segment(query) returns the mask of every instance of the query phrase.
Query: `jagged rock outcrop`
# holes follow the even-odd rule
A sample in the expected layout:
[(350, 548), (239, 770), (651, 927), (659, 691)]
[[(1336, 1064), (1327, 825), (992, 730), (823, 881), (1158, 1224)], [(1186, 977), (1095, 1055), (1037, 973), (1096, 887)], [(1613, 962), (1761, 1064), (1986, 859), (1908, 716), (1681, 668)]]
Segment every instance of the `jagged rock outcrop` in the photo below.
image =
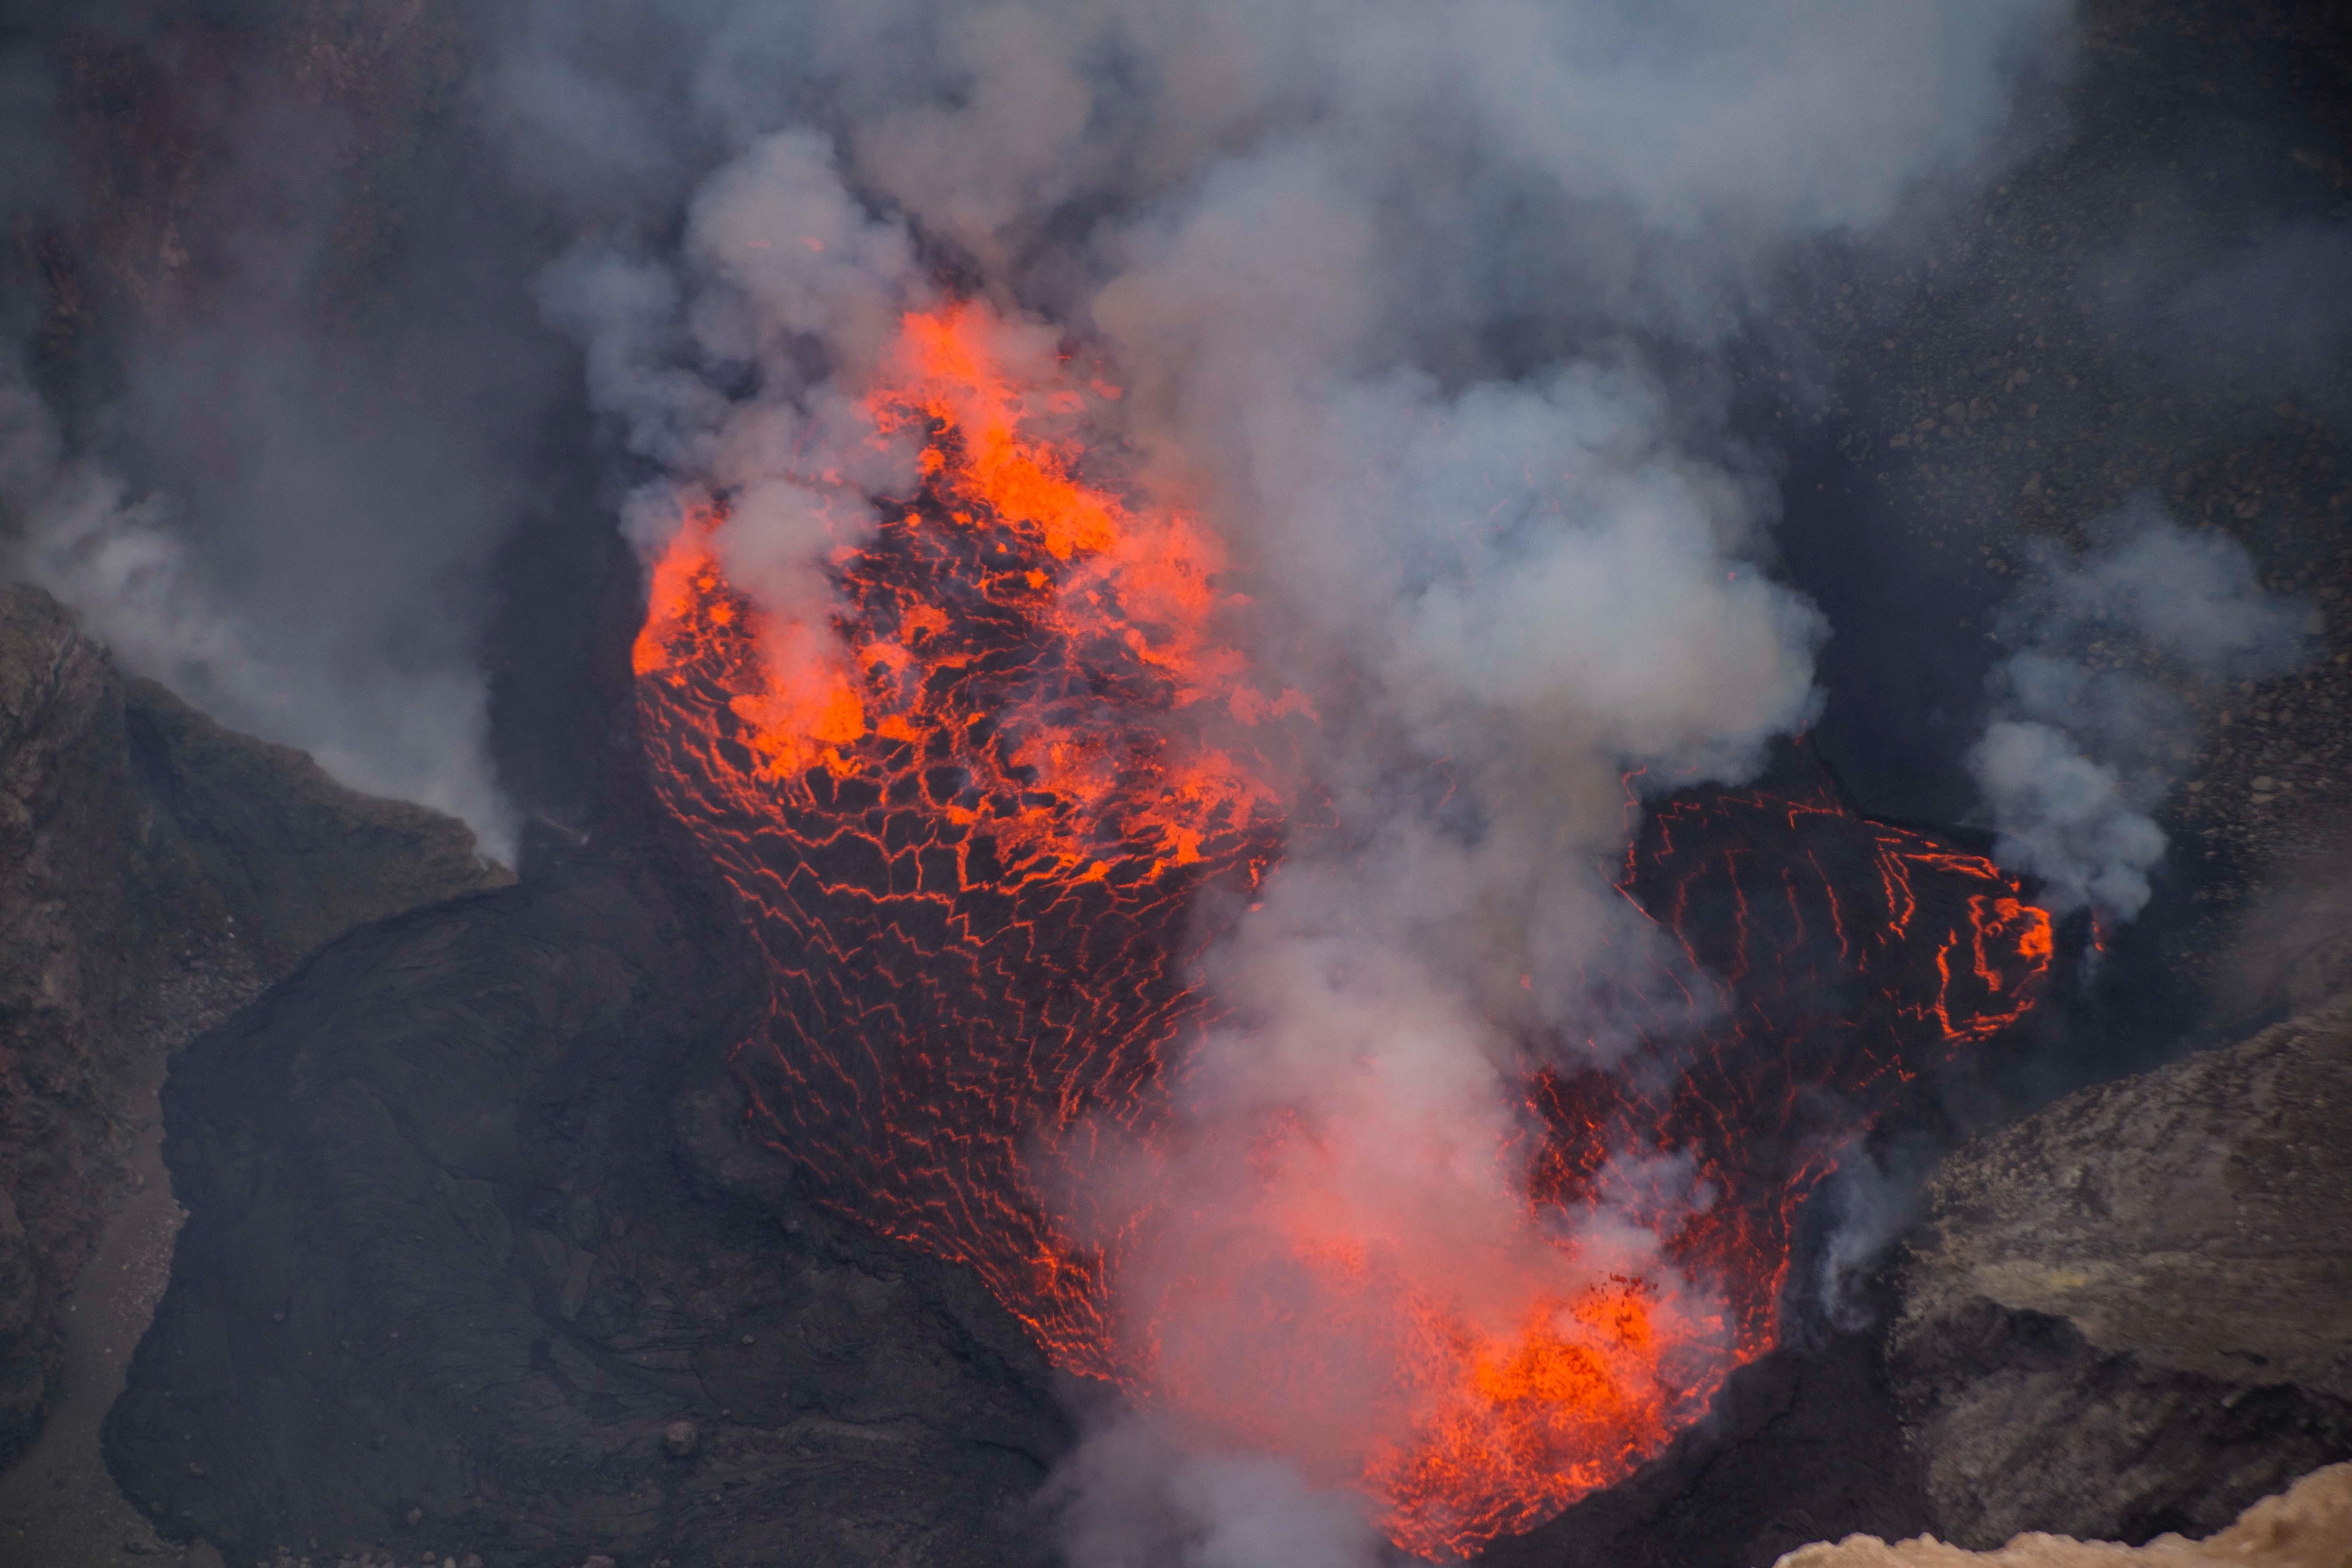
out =
[(479, 858), (463, 825), (417, 806), (362, 796), (334, 784), (305, 755), (225, 731), (150, 681), (125, 679), (56, 601), (27, 586), (0, 587), (0, 1467), (23, 1451), (56, 1395), (60, 1309), (121, 1185), (120, 1157), (167, 1053), (254, 994), (320, 942), (365, 920), (509, 879)]
[(1890, 1336), (1890, 1363), (1908, 1435), (1923, 1464), (1937, 1534), (1981, 1549), (2029, 1530), (2137, 1542), (2165, 1531), (2204, 1536), (2298, 1474), (2352, 1456), (2352, 999), (2343, 999), (2238, 1044), (2076, 1094), (1949, 1157), (1934, 1181), (1900, 1267), (1901, 1311)]
[(2231, 1527), (2199, 1542), (2168, 1533), (2138, 1547), (2041, 1533), (2023, 1533), (1997, 1551), (1979, 1554), (1924, 1536), (1892, 1544), (1860, 1534), (1837, 1543), (1814, 1543), (1780, 1558), (1777, 1568), (2342, 1568), (2352, 1562), (2352, 1465), (2336, 1465), (2308, 1475), (2283, 1494), (2266, 1498), (2251, 1506)]
[(364, 1546), (569, 1568), (599, 1552), (626, 1563), (1003, 1565), (1033, 1560), (1044, 1534), (1022, 1509), (1070, 1438), (1040, 1352), (971, 1276), (809, 1206), (782, 1158), (742, 1140), (746, 1106), (724, 1063), (766, 996), (739, 931), (682, 877), (659, 874), (651, 850), (554, 858), (518, 887), (384, 921), (346, 936), (179, 1058), (165, 1090), (165, 1157), (188, 1211), (168, 1289), (105, 1431), (109, 1461), (126, 1491), (172, 1534), (201, 1533), (250, 1562), (283, 1545), (311, 1557)]

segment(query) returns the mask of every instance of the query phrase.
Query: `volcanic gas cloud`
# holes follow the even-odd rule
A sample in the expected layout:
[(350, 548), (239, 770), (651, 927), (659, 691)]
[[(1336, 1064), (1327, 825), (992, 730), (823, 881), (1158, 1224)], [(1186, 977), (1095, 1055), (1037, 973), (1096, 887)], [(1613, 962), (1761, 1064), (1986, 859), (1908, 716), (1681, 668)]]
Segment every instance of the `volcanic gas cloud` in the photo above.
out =
[[(1216, 539), (1193, 520), (1089, 485), (1077, 434), (1117, 389), (1034, 356), (1024, 381), (987, 310), (963, 304), (907, 315), (868, 395), (871, 440), (914, 442), (913, 485), (827, 556), (839, 607), (823, 626), (781, 620), (730, 581), (728, 503), (687, 516), (658, 562), (635, 662), (663, 795), (740, 896), (775, 977), (769, 1029), (739, 1051), (768, 1137), (803, 1161), (831, 1200), (978, 1272), (1061, 1363), (1370, 1497), (1400, 1545), (1445, 1557), (1622, 1477), (1698, 1413), (1727, 1369), (1769, 1346), (1794, 1207), (1884, 1083), (2016, 1017), (2051, 957), (2048, 921), (1987, 862), (1847, 814), (1835, 801), (1705, 793), (1651, 816), (1615, 885), (1676, 939), (1623, 981), (1710, 1025), (1701, 1038), (1550, 1048), (1469, 1005), (1445, 1005), (1407, 954), (1382, 973), (1350, 951), (1348, 911), (1325, 909), (1313, 863), (1343, 831), (1295, 764), (1318, 716), (1298, 690), (1268, 689), (1219, 629), (1244, 595)], [(1287, 844), (1307, 861), (1309, 914), (1275, 914), (1272, 945), (1309, 949), (1265, 972), (1246, 952), (1253, 918), (1296, 898), (1275, 868)], [(1192, 911), (1220, 891), (1240, 930), (1216, 943)]]
[[(541, 144), (630, 152), (607, 190), (548, 163), (567, 200), (610, 214), (543, 281), (545, 310), (583, 343), (591, 395), (623, 442), (652, 594), (635, 658), (641, 721), (663, 799), (738, 896), (773, 981), (769, 1020), (735, 1055), (758, 1124), (831, 1202), (976, 1271), (1061, 1365), (1122, 1387), (1151, 1441), (1096, 1440), (1073, 1466), (1070, 1549), (1082, 1563), (1155, 1561), (1154, 1529), (1183, 1561), (1253, 1568), (1298, 1552), (1244, 1537), (1240, 1496), (1306, 1498), (1359, 1549), (1455, 1555), (1623, 1475), (1697, 1415), (1728, 1370), (1772, 1343), (1794, 1206), (1904, 1079), (2029, 1008), (2052, 955), (2049, 923), (1992, 865), (1849, 812), (1797, 762), (1762, 770), (1815, 715), (1820, 613), (1766, 570), (1778, 487), (1726, 412), (1730, 355), (1808, 245), (1860, 244), (1997, 168), (2011, 86), (2064, 9), (2056, 0), (1959, 0), (1918, 7), (1482, 0), (1445, 6), (1038, 0), (989, 6), (810, 3), (667, 18), (694, 49), (691, 117), (632, 114), (642, 33), (539, 36), (527, 80)], [(726, 159), (656, 223), (632, 192), (717, 145)]]

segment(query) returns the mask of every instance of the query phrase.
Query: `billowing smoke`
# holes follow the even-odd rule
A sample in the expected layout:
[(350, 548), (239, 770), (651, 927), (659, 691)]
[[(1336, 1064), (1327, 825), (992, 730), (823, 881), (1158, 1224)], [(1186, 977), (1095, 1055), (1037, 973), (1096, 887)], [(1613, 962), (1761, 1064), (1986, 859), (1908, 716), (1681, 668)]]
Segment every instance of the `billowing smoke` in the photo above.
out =
[[(1197, 973), (1216, 1023), (1171, 1074), (1169, 1117), (1146, 1141), (1102, 1128), (1055, 1202), (1084, 1240), (1116, 1236), (1115, 1330), (1141, 1356), (1134, 1410), (1096, 1430), (1060, 1479), (1065, 1539), (1081, 1565), (1362, 1563), (1384, 1550), (1368, 1496), (1433, 1408), (1409, 1339), (1578, 1341), (1621, 1276), (1648, 1281), (1665, 1384), (1722, 1348), (1716, 1304), (1664, 1256), (1660, 1237), (1716, 1198), (1688, 1163), (1618, 1161), (1575, 1222), (1530, 1209), (1521, 1087), (1532, 1068), (1612, 1064), (1699, 1019), (1625, 977), (1657, 968), (1656, 933), (1610, 885), (1637, 794), (1741, 778), (1812, 712), (1823, 617), (1771, 575), (1777, 457), (1735, 434), (1728, 408), (1781, 277), (1828, 246), (1889, 244), (2016, 154), (2013, 101), (2063, 58), (2066, 0), (506, 0), (300, 11), (283, 54), (233, 70), (190, 48), (177, 130), (118, 162), (163, 170), (156, 191), (110, 189), (113, 143), (57, 144), (57, 57), (0, 56), (0, 207), (79, 235), (83, 279), (131, 301), (97, 389), (43, 378), (38, 322), (11, 319), (0, 388), (0, 501), (12, 562), (73, 602), (121, 654), (232, 722), (310, 749), (348, 782), (457, 810), (503, 850), (517, 813), (490, 761), (492, 568), (549, 469), (537, 423), (570, 369), (541, 322), (578, 347), (627, 536), (650, 558), (694, 507), (726, 499), (713, 548), (762, 614), (778, 687), (824, 686), (841, 660), (834, 563), (918, 483), (920, 442), (875, 415), (906, 311), (979, 300), (992, 356), (1025, 385), (1064, 387), (1099, 366), (1087, 445), (1143, 508), (1179, 510), (1213, 530), (1253, 603), (1237, 626), (1262, 686), (1314, 715), (1297, 766), (1331, 821), (1220, 924)], [(2188, 735), (2173, 686), (2284, 668), (2303, 612), (2262, 595), (2242, 553), (2141, 510), (2071, 555), (2044, 550), (2007, 620), (1991, 727), (1970, 759), (2006, 862), (2042, 878), (2052, 906), (2133, 914), (2164, 845), (2151, 817)], [(2242, 353), (2305, 387), (2343, 345), (2338, 231), (2295, 229), (2142, 292), (2199, 362)], [(1900, 1181), (1853, 1180), (1832, 1277), (1901, 1222)], [(463, 119), (504, 154), (495, 174), (458, 154), (405, 168), (404, 129)], [(75, 7), (84, 26), (166, 56), (134, 5)]]
[(250, 57), (229, 57), (171, 8), (114, 3), (8, 17), (8, 37), (33, 41), (0, 60), (0, 114), (13, 243), (47, 258), (50, 317), (7, 320), (0, 395), (7, 403), (5, 513), (10, 568), (68, 601), (131, 669), (160, 679), (229, 724), (307, 750), (344, 783), (460, 815), (491, 854), (512, 854), (517, 815), (489, 756), (491, 684), (483, 642), (499, 552), (529, 510), (528, 471), (549, 394), (566, 370), (509, 277), (527, 270), (511, 214), (467, 170), (427, 160), (404, 127), (438, 108), (435, 58), (452, 42), (448, 19), (419, 5), (360, 17), (299, 16), (254, 33)]
[(1992, 721), (1967, 760), (1999, 840), (1994, 854), (2002, 864), (2042, 879), (2042, 901), (2055, 914), (2087, 909), (2105, 921), (2130, 921), (2151, 898), (2149, 874), (2167, 850), (2167, 837), (2151, 816), (2182, 770), (2195, 729), (2182, 693), (2197, 683), (2267, 678), (2294, 668), (2303, 652), (2308, 605), (2265, 592), (2243, 547), (2223, 535), (2185, 531), (2145, 500), (2089, 529), (2090, 547), (2077, 557), (2043, 540), (2027, 552), (2026, 582), (2001, 614), (1995, 633), (2014, 650), (1992, 670)]
[[(8, 451), (0, 454), (0, 504), (14, 513), (26, 537), (19, 569), (77, 610), (127, 668), (162, 680), (236, 727), (310, 751), (332, 776), (370, 793), (418, 801), (467, 820), (487, 854), (511, 857), (515, 825), (487, 758), (488, 685), (471, 647), (436, 643), (434, 622), (321, 625), (284, 612), (279, 584), (223, 583), (201, 533), (192, 534), (184, 509), (167, 492), (135, 494), (104, 465), (68, 458), (53, 415), (21, 373), (0, 383)], [(398, 600), (386, 607), (435, 616), (428, 605)], [(338, 504), (331, 483), (314, 503), (322, 510)], [(341, 580), (341, 563), (320, 572), (325, 580)], [(328, 607), (348, 609), (341, 594), (330, 594)], [(289, 500), (296, 516), (310, 509)]]
[[(1581, 1331), (1576, 1306), (1639, 1274), (1704, 1355), (1710, 1305), (1660, 1257), (1660, 1235), (1711, 1195), (1678, 1165), (1615, 1169), (1583, 1227), (1549, 1230), (1526, 1203), (1516, 1084), (1537, 1061), (1609, 1062), (1643, 1025), (1600, 985), (1654, 940), (1601, 870), (1623, 849), (1627, 773), (1653, 789), (1740, 779), (1811, 712), (1820, 615), (1762, 570), (1775, 504), (1769, 461), (1728, 431), (1723, 353), (1800, 245), (1860, 237), (1990, 165), (2022, 68), (2043, 59), (2065, 7), (2053, 0), (1916, 5), (1488, 0), (1443, 7), (1048, 0), (972, 7), (898, 3), (551, 12), (518, 35), (491, 91), (514, 149), (588, 225), (541, 287), (543, 310), (585, 346), (592, 395), (630, 456), (632, 530), (650, 548), (708, 495), (731, 498), (718, 551), (773, 626), (785, 674), (833, 657), (826, 559), (873, 525), (870, 494), (906, 491), (913, 453), (861, 410), (902, 309), (975, 296), (1008, 322), (1002, 352), (1045, 364), (1066, 341), (1100, 358), (1123, 391), (1095, 442), (1129, 454), (1137, 489), (1213, 524), (1255, 595), (1255, 653), (1269, 681), (1307, 692), (1318, 717), (1307, 770), (1329, 794), (1339, 830), (1282, 867), (1202, 967), (1222, 1021), (1180, 1068), (1171, 1122), (1147, 1143), (1109, 1135), (1075, 1177), (1120, 1241), (1113, 1305), (1129, 1342), (1153, 1347), (1140, 1416), (1097, 1433), (1067, 1471), (1067, 1542), (1085, 1564), (1359, 1563), (1376, 1549), (1362, 1504), (1323, 1490), (1363, 1479), (1432, 1412), (1402, 1340), (1433, 1324), (1475, 1338)], [(660, 114), (631, 72), (650, 40), (685, 48), (691, 114)], [(674, 235), (643, 193), (715, 153)]]
[(1300, 1568), (1350, 1568), (1381, 1560), (1381, 1542), (1356, 1498), (1308, 1484), (1295, 1464), (1278, 1457), (1238, 1455), (1179, 1441), (1164, 1421), (1129, 1415), (1100, 1425), (1049, 1486), (1049, 1497), (1062, 1508), (1062, 1541), (1073, 1563), (1107, 1568), (1151, 1568), (1180, 1563), (1187, 1568), (1259, 1568), (1271, 1563)]
[[(730, 498), (730, 515), (714, 541), (731, 580), (760, 602), (771, 620), (766, 649), (787, 683), (839, 657), (827, 630), (834, 597), (824, 567), (834, 550), (858, 542), (876, 520), (871, 498), (913, 489), (915, 444), (882, 433), (854, 391), (874, 374), (900, 312), (933, 298), (904, 222), (873, 216), (844, 187), (832, 147), (820, 134), (794, 130), (764, 136), (700, 187), (688, 209), (683, 255), (677, 266), (590, 239), (549, 270), (541, 286), (546, 314), (584, 342), (591, 401), (616, 423), (627, 451), (654, 464), (657, 475), (631, 494), (624, 529), (650, 552), (675, 531), (684, 510), (718, 492)], [(811, 354), (824, 356), (813, 375), (803, 366)]]

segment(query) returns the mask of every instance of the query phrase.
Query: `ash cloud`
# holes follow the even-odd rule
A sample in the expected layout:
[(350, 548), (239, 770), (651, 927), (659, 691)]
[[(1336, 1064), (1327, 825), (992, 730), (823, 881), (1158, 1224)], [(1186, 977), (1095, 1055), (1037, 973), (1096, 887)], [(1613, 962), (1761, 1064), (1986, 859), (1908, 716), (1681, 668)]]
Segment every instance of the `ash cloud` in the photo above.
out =
[(2089, 529), (2090, 546), (2077, 556), (2044, 540), (2028, 552), (2026, 584), (2000, 615), (1994, 635), (2013, 649), (1990, 673), (1991, 722), (1968, 757), (2001, 864), (2041, 879), (2041, 902), (2058, 915), (2087, 909), (2105, 921), (2130, 921), (2151, 897), (2149, 876), (2164, 857), (2168, 838), (2151, 816), (2179, 775), (2194, 729), (2180, 693), (2186, 685), (2277, 676), (2302, 662), (2308, 605), (2264, 591), (2244, 548), (2224, 535), (2187, 531), (2145, 500)]

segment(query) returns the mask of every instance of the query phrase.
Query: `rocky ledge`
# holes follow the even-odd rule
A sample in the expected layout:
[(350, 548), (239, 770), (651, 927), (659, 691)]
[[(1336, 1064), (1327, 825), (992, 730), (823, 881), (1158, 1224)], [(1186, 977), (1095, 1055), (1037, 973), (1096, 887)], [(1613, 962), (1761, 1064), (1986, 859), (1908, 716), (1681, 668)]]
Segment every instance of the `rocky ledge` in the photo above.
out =
[(27, 1447), (58, 1397), (63, 1306), (125, 1184), (124, 1161), (169, 1052), (242, 1004), (328, 937), (389, 912), (511, 879), (480, 858), (464, 825), (412, 805), (366, 797), (334, 784), (306, 755), (226, 731), (152, 682), (124, 678), (64, 608), (37, 589), (0, 585), (0, 1468)]
[(2074, 1095), (1952, 1155), (1938, 1171), (1898, 1267), (1902, 1306), (1890, 1335), (1889, 1363), (1905, 1429), (1922, 1466), (1937, 1533), (1963, 1546), (1990, 1548), (2024, 1531), (2137, 1542), (2167, 1531), (2206, 1536), (2300, 1474), (2352, 1457), (2352, 999), (2342, 999), (2237, 1044)]
[[(1808, 1541), (1854, 1537), (1846, 1548), (1811, 1547), (1782, 1561), (1810, 1568), (1960, 1568), (2023, 1532), (2059, 1532), (2013, 1544), (1988, 1568), (2128, 1560), (2123, 1542), (2180, 1532), (2146, 1563), (2193, 1568), (2265, 1535), (2244, 1527), (2199, 1546), (2249, 1505), (2313, 1468), (2352, 1457), (2352, 997), (2220, 1049), (2079, 1093), (1948, 1156), (1925, 1194), (1925, 1212), (1884, 1277), (1885, 1328), (1782, 1348), (1732, 1375), (1707, 1419), (1631, 1479), (1486, 1552), (1480, 1568), (1760, 1568)], [(2263, 1550), (2238, 1559), (2305, 1568), (2305, 1557)], [(2352, 1470), (2331, 1483), (2352, 1510)]]

